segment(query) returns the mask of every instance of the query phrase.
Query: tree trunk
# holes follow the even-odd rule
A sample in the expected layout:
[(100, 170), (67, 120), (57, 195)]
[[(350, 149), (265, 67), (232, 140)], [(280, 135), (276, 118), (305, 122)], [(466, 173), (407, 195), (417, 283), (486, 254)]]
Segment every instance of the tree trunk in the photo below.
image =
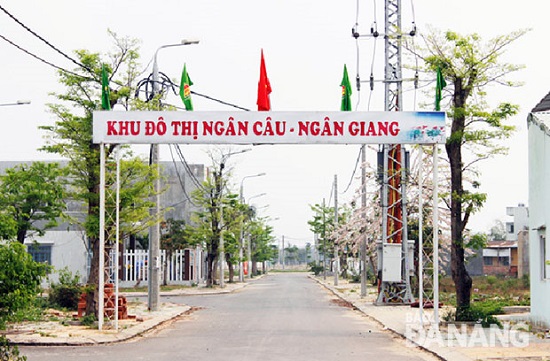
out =
[(472, 280), (465, 267), (465, 255), (463, 234), (466, 224), (463, 214), (463, 209), (462, 198), (464, 194), (463, 183), (463, 175), (462, 148), (465, 125), (465, 117), (463, 111), (467, 92), (463, 87), (462, 79), (459, 78), (454, 81), (455, 86), (453, 104), (456, 109), (451, 128), (451, 134), (446, 144), (446, 151), (450, 162), (451, 178), (451, 268), (452, 278), (454, 282), (457, 300), (457, 310), (456, 319), (461, 320), (462, 312), (470, 307), (470, 303)]
[(206, 285), (207, 287), (211, 287), (215, 284), (214, 275), (214, 267), (216, 256), (213, 252), (208, 252), (207, 257), (206, 281)]
[(229, 254), (226, 254), (226, 262), (228, 266), (229, 276), (228, 282), (231, 283), (235, 282), (234, 281), (234, 275), (235, 273), (234, 266), (233, 262), (231, 262)]
[(92, 255), (90, 267), (90, 272), (88, 276), (88, 291), (86, 297), (86, 309), (85, 311), (86, 315), (95, 315), (97, 318), (97, 312), (98, 308), (97, 303), (97, 296), (99, 277), (99, 257), (95, 257), (99, 252), (99, 241), (94, 238), (90, 238), (89, 240), (92, 251)]

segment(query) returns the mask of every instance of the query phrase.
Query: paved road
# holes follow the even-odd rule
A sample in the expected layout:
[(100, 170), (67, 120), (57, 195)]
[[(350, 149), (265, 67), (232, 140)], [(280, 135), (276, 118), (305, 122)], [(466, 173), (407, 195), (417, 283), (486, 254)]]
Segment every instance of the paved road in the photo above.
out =
[(233, 294), (202, 296), (172, 297), (171, 302), (182, 302), (199, 309), (191, 314), (144, 338), (125, 343), (105, 346), (83, 347), (20, 347), (22, 353), (28, 356), (28, 360), (78, 360), (200, 360), (217, 361), (240, 360), (284, 361), (362, 360), (433, 360), (432, 356), (418, 350), (406, 347), (405, 343), (357, 312), (341, 304), (336, 297), (302, 273), (272, 274), (253, 282), (244, 289)]

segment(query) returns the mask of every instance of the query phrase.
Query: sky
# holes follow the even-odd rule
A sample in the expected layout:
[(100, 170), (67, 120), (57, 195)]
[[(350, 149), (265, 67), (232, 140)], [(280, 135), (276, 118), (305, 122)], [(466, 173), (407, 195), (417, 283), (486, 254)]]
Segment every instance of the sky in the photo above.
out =
[[(383, 33), (384, 21), (384, 1), (320, 0), (249, 0), (215, 1), (162, 0), (154, 3), (141, 0), (1, 0), (0, 5), (55, 47), (72, 56), (77, 48), (105, 54), (114, 48), (108, 30), (140, 41), (140, 54), (145, 76), (151, 72), (151, 61), (156, 50), (163, 45), (179, 43), (183, 39), (199, 39), (199, 44), (163, 49), (157, 55), (159, 70), (178, 82), (185, 62), (193, 84), (192, 90), (255, 111), (261, 49), (264, 51), (267, 73), (272, 87), (271, 100), (272, 110), (297, 111), (339, 111), (343, 65), (347, 65), (352, 82), (358, 72), (362, 80), (367, 80), (372, 68), (375, 78), (383, 79), (384, 48), (382, 39), (362, 38), (357, 42), (351, 35), (351, 29), (357, 22), (359, 33), (366, 35), (374, 22)], [(486, 39), (527, 27), (531, 30), (508, 48), (504, 61), (526, 66), (512, 78), (524, 82), (522, 88), (507, 89), (493, 87), (488, 90), (490, 104), (507, 101), (519, 104), (520, 112), (509, 121), (518, 128), (516, 134), (506, 142), (510, 146), (509, 155), (483, 162), (480, 189), (488, 193), (487, 203), (482, 211), (474, 215), (469, 225), (474, 231), (487, 232), (497, 220), (507, 221), (506, 207), (528, 202), (527, 155), (527, 114), (550, 91), (550, 74), (545, 52), (550, 26), (547, 16), (550, 3), (531, 0), (504, 5), (498, 0), (473, 1), (401, 0), (402, 24), (405, 29), (416, 24), (418, 34), (426, 33), (429, 27), (466, 34), (477, 33)], [(269, 218), (277, 239), (301, 246), (314, 240), (307, 221), (314, 217), (309, 205), (332, 201), (332, 183), (337, 175), (339, 203), (349, 201), (360, 183), (353, 175), (359, 151), (359, 145), (264, 145), (255, 147), (231, 146), (232, 152), (251, 147), (249, 152), (231, 156), (228, 162), (235, 191), (243, 184), (245, 199), (258, 208), (261, 216)], [(52, 160), (52, 155), (36, 150), (45, 143), (39, 125), (51, 125), (55, 120), (45, 104), (55, 101), (50, 93), (63, 90), (57, 82), (56, 70), (0, 39), (0, 68), (3, 76), (0, 91), (0, 105), (20, 100), (31, 100), (31, 105), (0, 106), (0, 160)], [(0, 11), (0, 35), (53, 64), (73, 70), (74, 64), (28, 32), (4, 13)], [(372, 93), (364, 82), (359, 93), (355, 88), (352, 96), (355, 111), (384, 111), (384, 86), (377, 82)], [(188, 162), (209, 165), (208, 146), (181, 145)], [(413, 92), (411, 83), (403, 83), (404, 110), (419, 110), (419, 101), (432, 101), (420, 92)], [(193, 100), (195, 110), (234, 110), (228, 106), (195, 96)], [(168, 146), (162, 144), (160, 151), (161, 160), (171, 160)], [(177, 97), (167, 98), (168, 103), (182, 105)], [(136, 152), (147, 152), (146, 146), (136, 146)], [(267, 173), (262, 177), (243, 178), (260, 173)]]

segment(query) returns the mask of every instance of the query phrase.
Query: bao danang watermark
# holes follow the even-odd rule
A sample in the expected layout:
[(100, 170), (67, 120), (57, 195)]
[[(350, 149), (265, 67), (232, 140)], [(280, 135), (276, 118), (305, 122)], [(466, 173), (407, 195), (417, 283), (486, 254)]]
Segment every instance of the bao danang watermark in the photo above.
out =
[(408, 346), (413, 347), (419, 346), (427, 348), (431, 346), (450, 347), (517, 347), (521, 348), (529, 346), (529, 333), (517, 329), (520, 327), (504, 324), (501, 328), (497, 325), (490, 325), (490, 327), (483, 327), (480, 323), (470, 324), (452, 324), (452, 323), (436, 326), (427, 318), (423, 319), (421, 324), (419, 313), (409, 313), (406, 317), (406, 326), (405, 335)]

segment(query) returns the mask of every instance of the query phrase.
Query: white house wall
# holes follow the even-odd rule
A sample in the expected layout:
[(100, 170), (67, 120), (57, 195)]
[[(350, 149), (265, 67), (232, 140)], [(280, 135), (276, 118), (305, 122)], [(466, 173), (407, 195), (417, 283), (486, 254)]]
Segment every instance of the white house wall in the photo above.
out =
[(50, 230), (42, 237), (37, 237), (33, 240), (27, 240), (25, 243), (30, 247), (35, 240), (40, 244), (47, 244), (52, 246), (51, 255), (51, 262), (54, 267), (54, 271), (49, 275), (48, 279), (43, 286), (47, 285), (51, 282), (57, 283), (59, 279), (58, 271), (66, 267), (70, 271), (74, 274), (79, 274), (81, 282), (85, 283), (87, 280), (87, 257), (87, 250), (83, 238), (83, 233), (75, 230)]
[[(550, 122), (550, 113), (535, 113), (530, 115), (528, 122), (529, 178), (529, 241), (531, 300), (531, 316), (533, 321), (540, 322), (550, 325), (550, 308), (547, 303), (550, 298), (550, 266), (545, 265), (545, 261), (549, 260), (550, 245), (547, 230), (550, 225), (550, 133), (547, 126)], [(546, 250), (545, 256), (543, 246)]]

